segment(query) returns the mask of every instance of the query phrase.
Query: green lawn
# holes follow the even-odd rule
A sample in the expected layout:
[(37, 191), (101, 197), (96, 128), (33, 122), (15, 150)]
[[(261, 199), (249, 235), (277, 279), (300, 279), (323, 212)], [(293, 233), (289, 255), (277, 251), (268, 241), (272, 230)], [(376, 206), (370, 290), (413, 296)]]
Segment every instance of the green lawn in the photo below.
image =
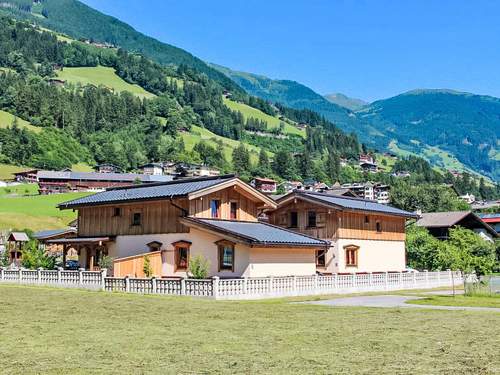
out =
[[(12, 125), (14, 120), (15, 116), (9, 113), (2, 110), (0, 110), (0, 128), (6, 128)], [(36, 132), (40, 132), (42, 129), (38, 127), (32, 125), (28, 122), (20, 118), (17, 118), (18, 126), (21, 128), (26, 128), (29, 130)]]
[(91, 193), (68, 193), (64, 194), (58, 194), (39, 196), (24, 196), (22, 197), (0, 196), (0, 230), (16, 228), (20, 229), (27, 228), (34, 230), (51, 229), (66, 227), (68, 223), (76, 217), (76, 214), (70, 210), (60, 210), (55, 206), (59, 203), (84, 196)]
[[(278, 117), (274, 117), (267, 114), (255, 108), (249, 106), (245, 104), (237, 102), (224, 98), (224, 104), (232, 110), (236, 111), (240, 111), (243, 115), (245, 119), (251, 117), (266, 121), (268, 124), (268, 128), (271, 129), (279, 127), (280, 122), (282, 122)], [(285, 123), (284, 133), (305, 136), (305, 131), (297, 128), (287, 123)]]
[(5, 196), (19, 196), (34, 195), (38, 194), (38, 185), (36, 184), (20, 184), (18, 185), (11, 186), (5, 187), (0, 187), (0, 197)]
[[(232, 153), (234, 149), (238, 146), (240, 142), (235, 140), (217, 135), (206, 129), (198, 126), (192, 125), (189, 133), (181, 133), (181, 136), (184, 142), (185, 146), (188, 151), (192, 150), (194, 146), (198, 143), (203, 140), (212, 146), (216, 146), (218, 147), (214, 141), (214, 139), (222, 141), (224, 145), (222, 150), (227, 161), (232, 161)], [(258, 147), (251, 145), (245, 143), (246, 148), (251, 151), (250, 156), (253, 163), (257, 162), (258, 158), (258, 153), (261, 151)], [(269, 155), (273, 155), (270, 152)]]
[(177, 297), (131, 295), (66, 289), (0, 285), (0, 327), (0, 367), (4, 373), (15, 374), (280, 374), (330, 374), (334, 373), (357, 374), (445, 374), (499, 373), (498, 338), (500, 331), (500, 314), (476, 312), (399, 309), (335, 308), (291, 303), (287, 301), (227, 302)]
[(484, 307), (491, 307), (500, 308), (500, 295), (494, 296), (470, 296), (458, 295), (454, 297), (452, 296), (431, 296), (424, 299), (416, 300), (409, 301), (408, 303), (423, 305), (457, 306)]
[(127, 91), (140, 97), (150, 98), (156, 96), (153, 94), (148, 92), (138, 85), (128, 83), (121, 78), (116, 74), (114, 69), (109, 67), (98, 66), (96, 67), (82, 67), (70, 68), (66, 67), (61, 71), (57, 71), (58, 77), (67, 81), (67, 82), (76, 84), (79, 83), (84, 85), (88, 84), (92, 84), (97, 86), (102, 85), (119, 92), (123, 91)]

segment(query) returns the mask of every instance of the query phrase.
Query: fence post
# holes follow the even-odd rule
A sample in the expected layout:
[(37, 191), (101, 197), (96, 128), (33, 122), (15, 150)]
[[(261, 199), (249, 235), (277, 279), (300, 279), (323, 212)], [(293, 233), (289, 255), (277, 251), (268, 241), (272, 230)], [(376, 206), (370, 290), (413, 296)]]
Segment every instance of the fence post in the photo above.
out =
[(151, 279), (152, 289), (152, 293), (155, 294), (157, 293), (157, 284), (156, 280), (157, 281), (155, 276), (154, 275)]
[(384, 287), (386, 291), (389, 290), (388, 276), (388, 272), (386, 271), (384, 274)]
[(186, 283), (185, 278), (182, 278), (181, 281), (181, 295), (186, 295)]
[(4, 267), (0, 267), (0, 280), (2, 280), (3, 282), (4, 278)]
[(399, 277), (398, 281), (399, 285), (399, 289), (403, 289), (404, 288), (403, 285), (403, 271), (400, 271), (399, 274), (398, 279)]
[(319, 293), (319, 277), (317, 273), (314, 276), (314, 291), (317, 293)]
[[(246, 294), (248, 293), (248, 282), (247, 277), (244, 277), (243, 280), (243, 293)], [(218, 285), (218, 282), (217, 283)]]
[(64, 269), (62, 267), (58, 267), (57, 272), (57, 283), (60, 284), (62, 283), (61, 271)]
[(83, 274), (84, 268), (79, 268), (79, 286), (83, 286)]
[(104, 292), (105, 288), (105, 281), (107, 274), (107, 269), (105, 268), (104, 267), (101, 271), (101, 288)]
[(125, 292), (130, 292), (130, 282), (129, 277), (128, 275), (124, 277), (125, 283)]
[(338, 275), (339, 274), (335, 273), (331, 275), (334, 277), (334, 290), (337, 291), (338, 291), (339, 287), (339, 284)]
[(373, 273), (371, 272), (369, 272), (369, 288), (372, 289), (373, 287)]
[(353, 272), (352, 275), (352, 286), (354, 290), (357, 290), (357, 276), (355, 272)]
[[(215, 299), (218, 299), (219, 297), (219, 277), (214, 275), (212, 283), (213, 287), (213, 295)], [(244, 280), (244, 285), (246, 286), (246, 277)], [(246, 293), (246, 287), (244, 292)]]
[(41, 272), (43, 268), (41, 267), (40, 266), (37, 270), (37, 284), (41, 284)]
[(19, 274), (19, 283), (23, 282), (22, 281), (22, 268), (19, 268), (18, 272)]
[(425, 276), (425, 278), (426, 288), (429, 288), (429, 274), (428, 270), (424, 270)]
[(297, 277), (295, 274), (293, 277), (293, 285), (292, 283), (293, 290), (293, 294), (296, 295), (297, 295)]
[(272, 293), (273, 289), (273, 286), (274, 278), (275, 277), (271, 276), (269, 278), (269, 293)]
[(413, 288), (416, 288), (417, 287), (416, 272), (412, 272), (413, 280)]

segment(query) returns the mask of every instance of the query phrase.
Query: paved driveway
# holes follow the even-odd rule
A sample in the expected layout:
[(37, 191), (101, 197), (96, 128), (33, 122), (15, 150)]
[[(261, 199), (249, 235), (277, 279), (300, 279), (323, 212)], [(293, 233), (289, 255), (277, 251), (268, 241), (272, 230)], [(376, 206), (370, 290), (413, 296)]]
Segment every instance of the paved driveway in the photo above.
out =
[(310, 304), (337, 307), (367, 307), (390, 308), (419, 308), (445, 310), (459, 310), (482, 311), (489, 311), (500, 312), (500, 308), (478, 307), (446, 306), (425, 305), (407, 304), (406, 302), (410, 300), (422, 299), (424, 297), (411, 296), (389, 295), (378, 295), (376, 296), (362, 296), (348, 297), (329, 300), (303, 302)]

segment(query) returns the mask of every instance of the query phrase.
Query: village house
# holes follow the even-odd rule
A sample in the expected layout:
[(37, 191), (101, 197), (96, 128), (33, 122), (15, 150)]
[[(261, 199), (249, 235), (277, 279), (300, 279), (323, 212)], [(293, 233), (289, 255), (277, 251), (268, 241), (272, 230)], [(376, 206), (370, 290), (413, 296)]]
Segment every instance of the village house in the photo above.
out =
[(153, 163), (148, 163), (138, 167), (141, 169), (143, 174), (148, 175), (163, 175), (163, 165), (160, 163), (155, 163), (151, 162)]
[(318, 272), (329, 274), (331, 273), (374, 272), (402, 271), (406, 269), (405, 242), (405, 223), (407, 218), (416, 218), (415, 214), (368, 200), (316, 192), (295, 191), (277, 200), (278, 208), (268, 212), (269, 223), (275, 225), (330, 242), (330, 246), (326, 249), (318, 250), (316, 256), (316, 264)]
[(458, 226), (472, 230), (488, 241), (492, 241), (498, 237), (497, 232), (487, 223), (471, 211), (451, 211), (447, 212), (422, 213), (417, 221), (415, 225), (427, 228), (431, 235), (432, 235), (439, 239), (448, 239), (450, 229)]
[(304, 186), (301, 181), (285, 181), (277, 185), (278, 188), (286, 193), (292, 192), (294, 190), (301, 190), (305, 187)]
[(267, 194), (275, 194), (277, 191), (277, 183), (274, 179), (256, 177), (256, 178), (252, 179), (250, 183), (250, 185), (260, 192)]
[(494, 229), (498, 233), (500, 233), (500, 215), (499, 213), (496, 213), (492, 214), (484, 214), (480, 215), (481, 220), (486, 223)]
[(104, 164), (99, 164), (94, 167), (94, 170), (98, 172), (99, 173), (121, 173), (124, 171), (120, 167), (110, 163), (102, 163)]
[(115, 276), (143, 276), (143, 267), (137, 264), (144, 261), (145, 256), (149, 257), (155, 275), (161, 277), (186, 277), (190, 260), (198, 254), (210, 262), (209, 276), (232, 277), (253, 277), (303, 275), (313, 275), (316, 271), (316, 253), (327, 248), (327, 241), (261, 222), (257, 218), (261, 211), (275, 209), (277, 205), (273, 200), (232, 175), (213, 177), (184, 179), (163, 183), (112, 189), (89, 196), (60, 204), (58, 208), (78, 210), (78, 231), (76, 237), (50, 240), (46, 242), (63, 245), (65, 253), (74, 248), (79, 255), (80, 265), (88, 269), (98, 269), (102, 256), (107, 255), (114, 259), (113, 272)]

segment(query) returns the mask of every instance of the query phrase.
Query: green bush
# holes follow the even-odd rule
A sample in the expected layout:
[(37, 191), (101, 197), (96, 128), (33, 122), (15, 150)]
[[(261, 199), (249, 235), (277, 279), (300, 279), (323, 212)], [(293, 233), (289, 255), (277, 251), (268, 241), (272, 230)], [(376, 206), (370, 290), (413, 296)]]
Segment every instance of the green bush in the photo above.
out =
[(103, 269), (111, 269), (111, 268), (113, 264), (113, 260), (110, 256), (106, 255), (103, 255), (100, 260), (99, 263), (100, 268)]
[(206, 259), (200, 255), (197, 255), (190, 260), (189, 265), (189, 276), (195, 279), (203, 279), (207, 278), (209, 272), (210, 262)]
[(149, 278), (150, 277), (152, 276), (153, 272), (149, 256), (145, 256), (144, 259), (143, 271), (145, 276)]
[(24, 247), (22, 251), (22, 255), (21, 266), (28, 269), (34, 269), (41, 268), (50, 270), (55, 268), (56, 261), (56, 257), (52, 255), (47, 254), (44, 250), (38, 247), (37, 241), (31, 239)]

